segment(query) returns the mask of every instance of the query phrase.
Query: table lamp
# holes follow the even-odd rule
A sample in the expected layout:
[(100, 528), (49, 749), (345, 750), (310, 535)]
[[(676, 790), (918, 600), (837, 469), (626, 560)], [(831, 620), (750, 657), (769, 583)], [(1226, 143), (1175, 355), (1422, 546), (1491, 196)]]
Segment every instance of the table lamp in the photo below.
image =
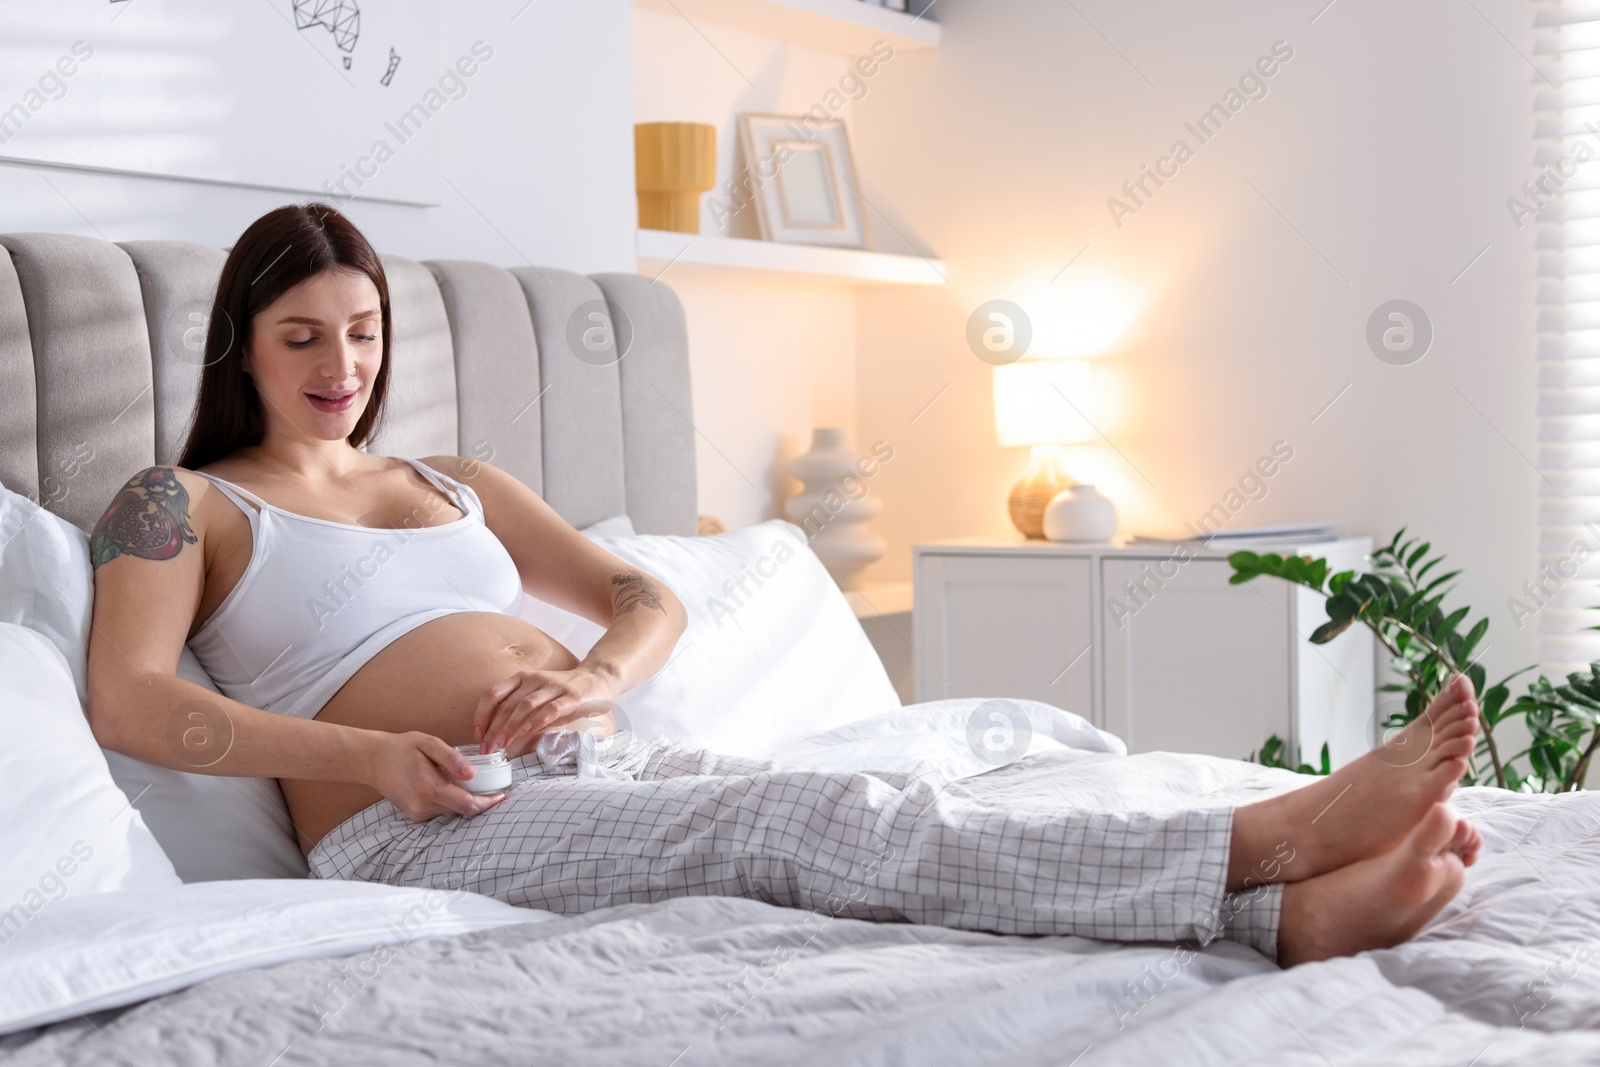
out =
[(1025, 359), (993, 367), (994, 406), (997, 436), (1000, 446), (1031, 448), (1027, 469), (1011, 490), (1008, 501), (1009, 514), (1016, 528), (1028, 538), (1043, 538), (1043, 511), (1054, 495), (1075, 482), (1065, 471), (1062, 445), (1093, 440), (1094, 428), (1082, 412), (1089, 397), (1090, 367), (1086, 361), (1074, 359)]

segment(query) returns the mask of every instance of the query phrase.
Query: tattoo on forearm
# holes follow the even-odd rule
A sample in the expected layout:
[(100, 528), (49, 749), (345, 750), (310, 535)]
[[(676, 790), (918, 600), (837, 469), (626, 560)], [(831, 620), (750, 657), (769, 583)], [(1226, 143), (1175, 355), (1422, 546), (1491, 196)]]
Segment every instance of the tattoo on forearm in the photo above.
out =
[(637, 607), (642, 606), (664, 611), (662, 604), (661, 587), (647, 576), (637, 571), (614, 574), (610, 581), (616, 589), (614, 596), (614, 612), (618, 615), (630, 612)]
[(118, 492), (90, 534), (90, 555), (94, 568), (124, 554), (152, 560), (176, 558), (185, 542), (196, 543), (197, 539), (189, 523), (189, 500), (186, 492), (169, 467), (151, 467), (130, 479)]

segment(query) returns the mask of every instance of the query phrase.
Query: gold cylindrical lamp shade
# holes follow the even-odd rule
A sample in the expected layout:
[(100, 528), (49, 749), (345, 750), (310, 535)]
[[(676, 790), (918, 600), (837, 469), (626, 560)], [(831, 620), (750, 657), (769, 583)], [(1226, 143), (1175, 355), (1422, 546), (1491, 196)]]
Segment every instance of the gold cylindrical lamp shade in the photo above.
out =
[(699, 196), (714, 187), (716, 168), (716, 127), (706, 124), (670, 122), (635, 124), (636, 183), (640, 228), (690, 233), (699, 233), (700, 206)]

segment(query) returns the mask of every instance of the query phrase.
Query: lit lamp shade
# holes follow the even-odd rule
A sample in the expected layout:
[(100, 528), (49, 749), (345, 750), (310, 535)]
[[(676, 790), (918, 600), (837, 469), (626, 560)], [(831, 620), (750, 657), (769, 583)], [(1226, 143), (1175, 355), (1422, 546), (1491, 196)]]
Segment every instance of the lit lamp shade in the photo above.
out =
[(1044, 509), (1058, 492), (1075, 483), (1064, 469), (1061, 445), (1091, 441), (1096, 431), (1083, 413), (1089, 401), (1091, 367), (1085, 360), (1023, 360), (993, 367), (994, 404), (997, 435), (1001, 447), (1031, 447), (1028, 469), (1010, 491), (1007, 507), (1015, 527), (1028, 538), (1042, 538)]
[(995, 419), (999, 444), (1006, 447), (1083, 443), (1094, 439), (1094, 429), (1082, 413), (1089, 399), (1090, 367), (1087, 361), (1068, 359), (1055, 360), (1039, 359), (1018, 361), (994, 367), (993, 374)]

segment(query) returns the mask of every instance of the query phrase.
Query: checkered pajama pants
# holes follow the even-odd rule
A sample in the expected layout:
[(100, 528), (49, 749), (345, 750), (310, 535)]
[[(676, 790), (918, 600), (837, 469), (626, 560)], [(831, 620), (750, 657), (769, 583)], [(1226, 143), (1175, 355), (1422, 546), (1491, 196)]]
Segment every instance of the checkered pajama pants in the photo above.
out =
[(573, 915), (608, 906), (694, 895), (742, 896), (842, 917), (919, 923), (1011, 934), (1074, 935), (1116, 941), (1238, 941), (1275, 959), (1282, 886), (1259, 886), (1229, 894), (1224, 886), (1233, 812), (1229, 807), (1137, 814), (1075, 810), (1049, 782), (1064, 766), (1051, 754), (1033, 756), (975, 777), (945, 783), (893, 772), (827, 772), (786, 768), (770, 762), (727, 756), (622, 731), (608, 737), (558, 730), (542, 737), (536, 751), (512, 761), (514, 784), (502, 803), (472, 818), (449, 815), (414, 824), (388, 801), (380, 801), (339, 824), (308, 856), (315, 876), (482, 893), (516, 905)]

